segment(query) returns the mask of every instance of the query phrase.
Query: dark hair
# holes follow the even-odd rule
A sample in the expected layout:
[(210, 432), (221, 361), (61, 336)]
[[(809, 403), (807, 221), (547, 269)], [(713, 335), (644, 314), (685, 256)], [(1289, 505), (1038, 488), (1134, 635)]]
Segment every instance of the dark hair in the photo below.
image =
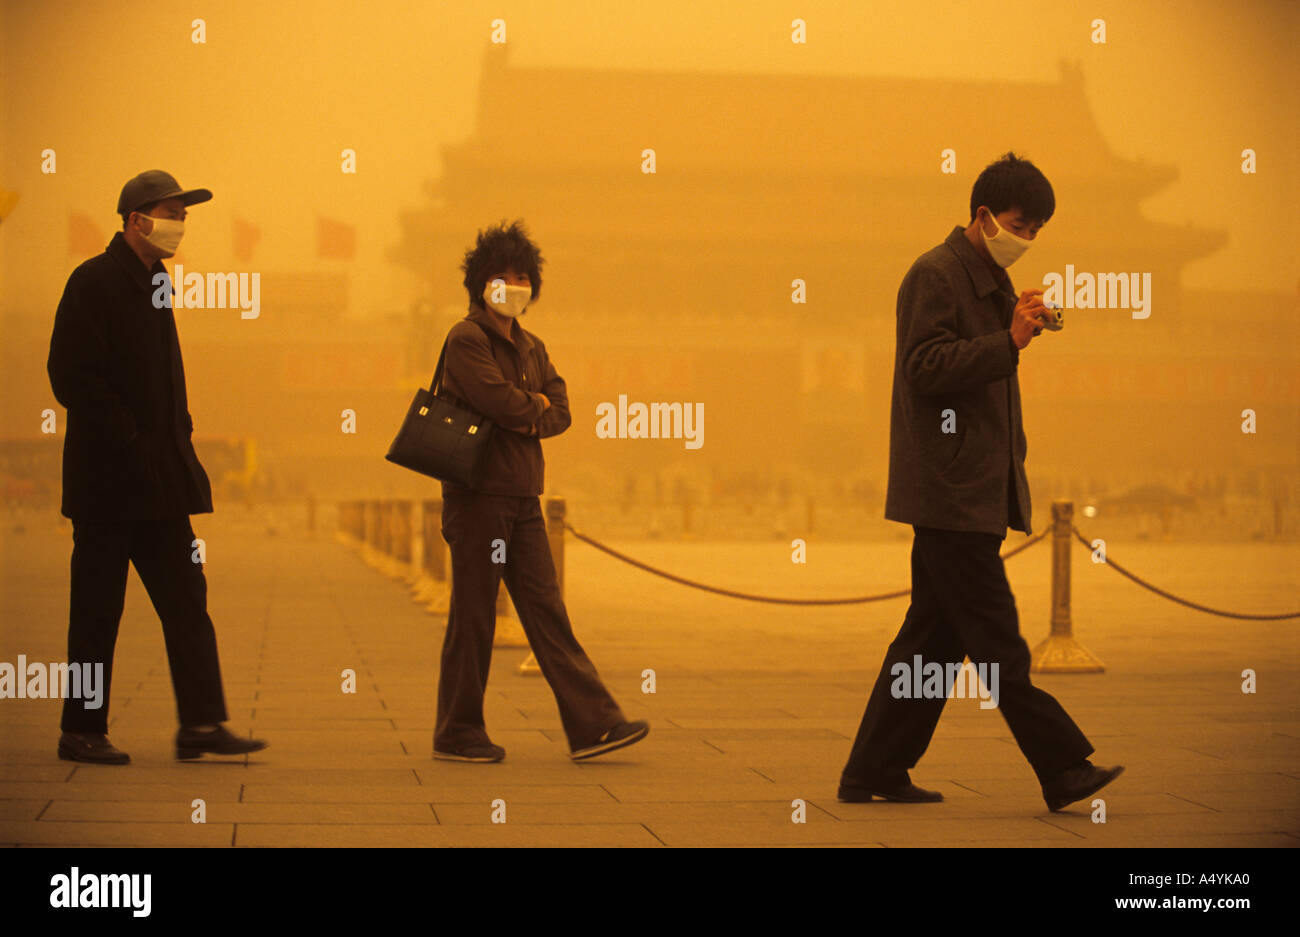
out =
[(497, 225), (478, 232), (475, 247), (466, 252), (460, 269), (464, 272), (463, 284), (467, 289), (471, 304), (484, 307), (482, 295), (490, 276), (511, 269), (529, 276), (531, 287), (531, 299), (536, 300), (539, 294), (542, 281), (540, 269), (544, 261), (537, 246), (530, 240), (521, 219), (508, 225), (503, 221)]
[(150, 211), (159, 204), (159, 200), (142, 205), (135, 209), (122, 215), (122, 219), (123, 223), (122, 228), (123, 231), (127, 230), (130, 215), (133, 213), (149, 214)]
[(995, 216), (1012, 208), (1019, 208), (1028, 221), (1048, 222), (1054, 212), (1055, 202), (1052, 187), (1042, 172), (1029, 161), (1008, 152), (981, 172), (972, 189), (970, 204), (971, 221), (974, 221), (978, 208), (984, 204)]

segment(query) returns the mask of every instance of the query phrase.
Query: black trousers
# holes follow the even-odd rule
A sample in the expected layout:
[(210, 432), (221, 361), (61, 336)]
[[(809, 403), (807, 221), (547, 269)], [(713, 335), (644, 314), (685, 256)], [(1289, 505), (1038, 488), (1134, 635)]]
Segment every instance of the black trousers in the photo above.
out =
[(202, 565), (191, 561), (194, 532), (187, 514), (156, 520), (139, 520), (116, 523), (73, 521), (68, 662), (103, 663), (104, 670), (103, 706), (87, 710), (82, 699), (65, 699), (61, 722), (63, 732), (106, 733), (114, 651), (123, 608), (129, 563), (134, 565), (161, 621), (180, 723), (184, 727), (222, 722), (227, 719), (214, 628), (206, 610), (206, 582)]
[[(560, 592), (538, 496), (522, 497), (443, 491), (442, 532), (451, 553), (452, 587), (447, 628), (442, 649), (434, 748), (450, 752), (468, 745), (490, 742), (483, 718), (483, 701), (488, 679), (495, 626), (496, 600), (502, 576), (540, 668), (557, 701), (562, 723), (571, 751), (592, 745), (607, 731), (626, 720), (573, 633)], [(503, 554), (506, 562), (493, 562)]]
[(843, 773), (843, 782), (887, 783), (904, 778), (926, 750), (947, 698), (896, 698), (890, 691), (896, 680), (893, 665), (903, 663), (912, 671), (916, 654), (926, 663), (960, 664), (967, 655), (977, 669), (983, 664), (998, 663), (999, 684), (996, 702), (1015, 739), (1042, 784), (1095, 750), (1054, 697), (1029, 683), (1030, 650), (1019, 632), (1017, 611), (999, 552), (1004, 536), (914, 527), (911, 603), (900, 632), (888, 649)]

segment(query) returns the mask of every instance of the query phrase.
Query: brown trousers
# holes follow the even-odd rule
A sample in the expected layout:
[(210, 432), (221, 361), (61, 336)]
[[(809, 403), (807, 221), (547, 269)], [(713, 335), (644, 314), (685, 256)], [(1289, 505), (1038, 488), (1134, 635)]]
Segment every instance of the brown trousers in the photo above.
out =
[[(523, 497), (444, 491), (442, 531), (451, 553), (452, 589), (447, 628), (442, 650), (434, 749), (451, 752), (472, 744), (490, 742), (483, 718), (483, 701), (489, 673), (495, 625), (496, 600), (502, 576), (540, 668), (556, 698), (562, 723), (571, 751), (594, 744), (605, 732), (626, 720), (573, 633), (560, 592), (538, 496)], [(505, 563), (493, 562), (499, 558), (504, 544)]]

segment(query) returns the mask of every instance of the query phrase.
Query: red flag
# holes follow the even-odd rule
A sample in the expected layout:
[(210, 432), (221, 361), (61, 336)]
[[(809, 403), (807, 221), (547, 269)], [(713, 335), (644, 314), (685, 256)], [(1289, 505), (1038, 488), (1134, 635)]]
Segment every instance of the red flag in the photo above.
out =
[(233, 235), (233, 252), (236, 259), (242, 262), (247, 262), (251, 260), (253, 252), (261, 236), (261, 232), (259, 227), (239, 217), (235, 217)]
[(70, 211), (68, 217), (68, 256), (85, 258), (104, 252), (107, 242), (96, 222), (84, 211)]
[(9, 216), (16, 204), (19, 198), (18, 192), (0, 188), (0, 222), (2, 222)]
[(317, 257), (347, 260), (353, 259), (356, 248), (356, 232), (354, 226), (318, 215), (317, 220)]

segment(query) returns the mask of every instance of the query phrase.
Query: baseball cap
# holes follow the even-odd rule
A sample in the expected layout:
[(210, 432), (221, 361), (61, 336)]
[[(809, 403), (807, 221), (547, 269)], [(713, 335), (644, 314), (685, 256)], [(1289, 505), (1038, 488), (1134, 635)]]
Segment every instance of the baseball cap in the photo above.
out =
[(186, 206), (207, 201), (213, 197), (211, 191), (207, 189), (182, 190), (175, 178), (167, 172), (159, 170), (149, 170), (139, 174), (125, 184), (120, 195), (117, 208), (118, 215), (124, 215), (137, 210), (144, 205), (170, 198), (179, 198)]

